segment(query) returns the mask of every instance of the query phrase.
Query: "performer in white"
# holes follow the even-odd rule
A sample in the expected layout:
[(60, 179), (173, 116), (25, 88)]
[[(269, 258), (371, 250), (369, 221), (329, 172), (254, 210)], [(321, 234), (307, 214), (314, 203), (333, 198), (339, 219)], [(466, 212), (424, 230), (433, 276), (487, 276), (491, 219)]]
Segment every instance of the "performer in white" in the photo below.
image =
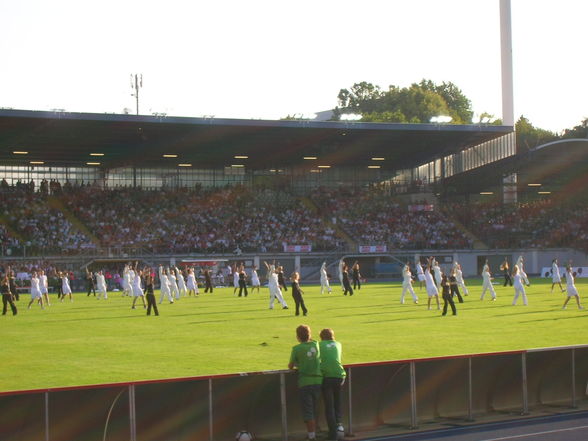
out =
[(438, 262), (435, 258), (433, 261), (433, 268), (435, 279), (436, 285), (439, 292), (441, 290), (441, 286), (442, 276), (441, 269)]
[(454, 263), (455, 275), (458, 286), (463, 291), (464, 295), (464, 296), (468, 296), (468, 290), (465, 284), (462, 271), (461, 266), (456, 260)]
[(404, 297), (407, 290), (409, 291), (412, 296), (414, 304), (418, 304), (418, 298), (416, 295), (412, 286), (412, 275), (408, 263), (403, 267), (402, 272), (403, 280), (401, 298), (399, 303), (404, 304)]
[(562, 293), (566, 291), (562, 286), (561, 281), (561, 277), (558, 265), (558, 261), (557, 258), (552, 260), (552, 280), (551, 293), (553, 293), (553, 291), (555, 284), (558, 284)]
[(69, 279), (67, 275), (67, 272), (63, 271), (65, 272), (59, 273), (62, 281), (62, 292), (61, 303), (67, 294), (68, 295), (69, 295), (70, 302), (73, 302), (72, 293), (71, 287), (70, 287), (69, 283)]
[(166, 271), (162, 265), (160, 265), (159, 268), (160, 294), (161, 292), (159, 304), (163, 302), (164, 297), (166, 297), (170, 303), (174, 302), (170, 289), (170, 283)]
[(103, 299), (108, 299), (106, 282), (105, 277), (102, 271), (99, 271), (96, 276), (97, 286), (98, 296), (97, 294), (97, 299), (100, 299), (101, 295), (103, 296)]
[(186, 284), (182, 271), (175, 267), (176, 278), (179, 292), (181, 297), (182, 296), (186, 296), (187, 294), (187, 289)]
[(345, 291), (345, 289), (343, 281), (343, 270), (345, 266), (345, 263), (343, 259), (340, 259), (340, 261), (338, 265), (338, 274), (342, 290)]
[(518, 267), (518, 265), (515, 265), (513, 271), (513, 285), (515, 293), (512, 305), (516, 305), (519, 295), (523, 296), (522, 297), (523, 305), (527, 306), (527, 299), (524, 287), (522, 283), (522, 276)]
[(254, 289), (258, 288), (257, 289), (259, 294), (260, 290), (260, 285), (261, 285), (259, 277), (257, 271), (257, 266), (253, 266), (253, 268), (251, 271), (251, 287), (252, 285), (251, 291), (253, 295)]
[(138, 262), (135, 266), (133, 274), (134, 274), (134, 278), (132, 281), (133, 300), (132, 305), (132, 309), (135, 309), (135, 305), (137, 298), (141, 298), (143, 306), (146, 310), (146, 306), (147, 307), (143, 290), (141, 284), (141, 271), (137, 268)]
[(28, 305), (28, 309), (30, 309), (32, 304), (37, 300), (43, 310), (44, 306), (43, 298), (42, 294), (40, 290), (40, 283), (37, 272), (33, 270), (31, 280), (31, 299)]
[(424, 271), (419, 258), (415, 258), (415, 265), (417, 273), (417, 277), (419, 281), (419, 288), (422, 289), (425, 279)]
[(233, 269), (233, 281), (234, 291), (234, 295), (236, 295), (239, 288), (239, 278), (240, 268), (238, 264), (235, 264), (234, 268)]
[(39, 273), (39, 287), (41, 294), (43, 297), (44, 301), (47, 306), (51, 306), (50, 300), (48, 294), (48, 280), (46, 275), (44, 271), (42, 269)]
[(176, 298), (174, 299), (178, 300), (180, 297), (180, 293), (178, 288), (176, 276), (173, 268), (170, 268), (167, 273), (169, 283), (170, 291), (171, 296)]
[(431, 272), (433, 263), (433, 257), (428, 259), (428, 263), (424, 273), (425, 277), (425, 281), (428, 298), (428, 310), (432, 309), (431, 308), (431, 301), (434, 296), (437, 304), (437, 309), (440, 310), (439, 292), (434, 280)]
[(568, 265), (566, 268), (566, 277), (567, 293), (567, 297), (563, 305), (562, 309), (566, 309), (568, 303), (571, 297), (575, 297), (577, 304), (579, 309), (585, 309), (581, 306), (578, 292), (574, 282), (574, 277), (571, 266)]
[(189, 268), (188, 271), (187, 281), (187, 285), (188, 295), (193, 295), (191, 294), (197, 295), (198, 293), (198, 288), (193, 268)]
[(132, 294), (131, 279), (131, 269), (129, 265), (125, 265), (123, 272), (122, 286), (123, 288), (123, 296), (131, 296)]
[(323, 262), (320, 269), (320, 278), (321, 288), (320, 293), (323, 294), (325, 290), (329, 293), (333, 292), (332, 291), (330, 286), (326, 269), (326, 262)]
[(522, 255), (520, 255), (518, 259), (516, 264), (519, 268), (519, 272), (524, 283), (528, 286), (530, 286), (530, 283), (526, 273), (524, 269), (524, 260)]
[(492, 297), (492, 301), (496, 301), (496, 293), (492, 284), (492, 279), (488, 264), (487, 265), (487, 261), (482, 270), (483, 283), (482, 292), (480, 300), (483, 300), (485, 295), (486, 291), (489, 290)]
[(273, 309), (274, 301), (276, 298), (282, 306), (282, 309), (288, 309), (287, 304), (283, 298), (281, 290), (279, 286), (278, 277), (276, 270), (275, 265), (270, 265), (266, 262), (263, 263), (266, 265), (267, 270), (268, 286), (270, 292), (270, 296), (269, 309)]

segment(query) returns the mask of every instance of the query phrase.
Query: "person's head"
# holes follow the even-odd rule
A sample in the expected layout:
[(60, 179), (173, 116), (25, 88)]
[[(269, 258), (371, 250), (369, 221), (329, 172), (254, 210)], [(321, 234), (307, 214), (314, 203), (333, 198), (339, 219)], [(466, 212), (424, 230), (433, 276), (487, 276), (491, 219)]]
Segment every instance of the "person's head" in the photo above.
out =
[(324, 328), (320, 333), (321, 340), (334, 340), (335, 338), (334, 332), (333, 330), (329, 328)]
[(307, 342), (310, 340), (311, 336), (311, 331), (309, 326), (307, 325), (299, 325), (296, 329), (296, 333), (297, 339), (301, 342)]
[(291, 281), (298, 281), (300, 276), (299, 277), (299, 273), (295, 271), (291, 275)]

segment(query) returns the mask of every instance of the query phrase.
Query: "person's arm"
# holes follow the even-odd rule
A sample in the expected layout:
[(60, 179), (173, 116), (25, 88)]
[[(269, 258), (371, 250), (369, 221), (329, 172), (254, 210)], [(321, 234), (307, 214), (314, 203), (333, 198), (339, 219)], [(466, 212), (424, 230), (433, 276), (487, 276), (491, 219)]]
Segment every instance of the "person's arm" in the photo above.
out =
[(288, 369), (293, 370), (297, 365), (294, 354), (294, 348), (291, 353), (290, 360), (288, 365)]

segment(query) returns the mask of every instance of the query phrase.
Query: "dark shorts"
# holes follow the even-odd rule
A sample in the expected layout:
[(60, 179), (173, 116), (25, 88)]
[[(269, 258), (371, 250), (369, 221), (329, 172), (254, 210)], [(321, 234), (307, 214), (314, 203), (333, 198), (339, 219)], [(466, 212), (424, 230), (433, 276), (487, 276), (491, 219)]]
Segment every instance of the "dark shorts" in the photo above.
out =
[(316, 419), (318, 404), (320, 398), (321, 392), (321, 383), (316, 385), (312, 385), (306, 386), (299, 388), (299, 392), (301, 408), (302, 413), (304, 422), (310, 421)]

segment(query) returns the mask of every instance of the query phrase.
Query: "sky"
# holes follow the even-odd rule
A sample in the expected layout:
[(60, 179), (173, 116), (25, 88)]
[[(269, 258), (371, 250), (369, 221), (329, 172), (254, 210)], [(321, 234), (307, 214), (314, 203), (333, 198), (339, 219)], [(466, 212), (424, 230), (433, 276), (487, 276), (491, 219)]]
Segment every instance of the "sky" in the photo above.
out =
[[(389, 85), (406, 86), (425, 78), (438, 82), (450, 81), (457, 85), (471, 101), (474, 112), (501, 116), (501, 89), (499, 0), (364, 0), (230, 1), (168, 0), (164, 1), (138, 0), (0, 0), (0, 108), (41, 110), (60, 109), (75, 112), (120, 113), (126, 108), (136, 111), (130, 83), (131, 73), (143, 74), (143, 87), (139, 93), (141, 114), (163, 113), (175, 116), (260, 119), (276, 119), (295, 114), (307, 116), (336, 107), (339, 90), (365, 80), (386, 89)], [(588, 67), (586, 18), (588, 14), (588, 0), (512, 0), (513, 54), (515, 120), (522, 114), (538, 127), (558, 132), (577, 125), (588, 116)]]

